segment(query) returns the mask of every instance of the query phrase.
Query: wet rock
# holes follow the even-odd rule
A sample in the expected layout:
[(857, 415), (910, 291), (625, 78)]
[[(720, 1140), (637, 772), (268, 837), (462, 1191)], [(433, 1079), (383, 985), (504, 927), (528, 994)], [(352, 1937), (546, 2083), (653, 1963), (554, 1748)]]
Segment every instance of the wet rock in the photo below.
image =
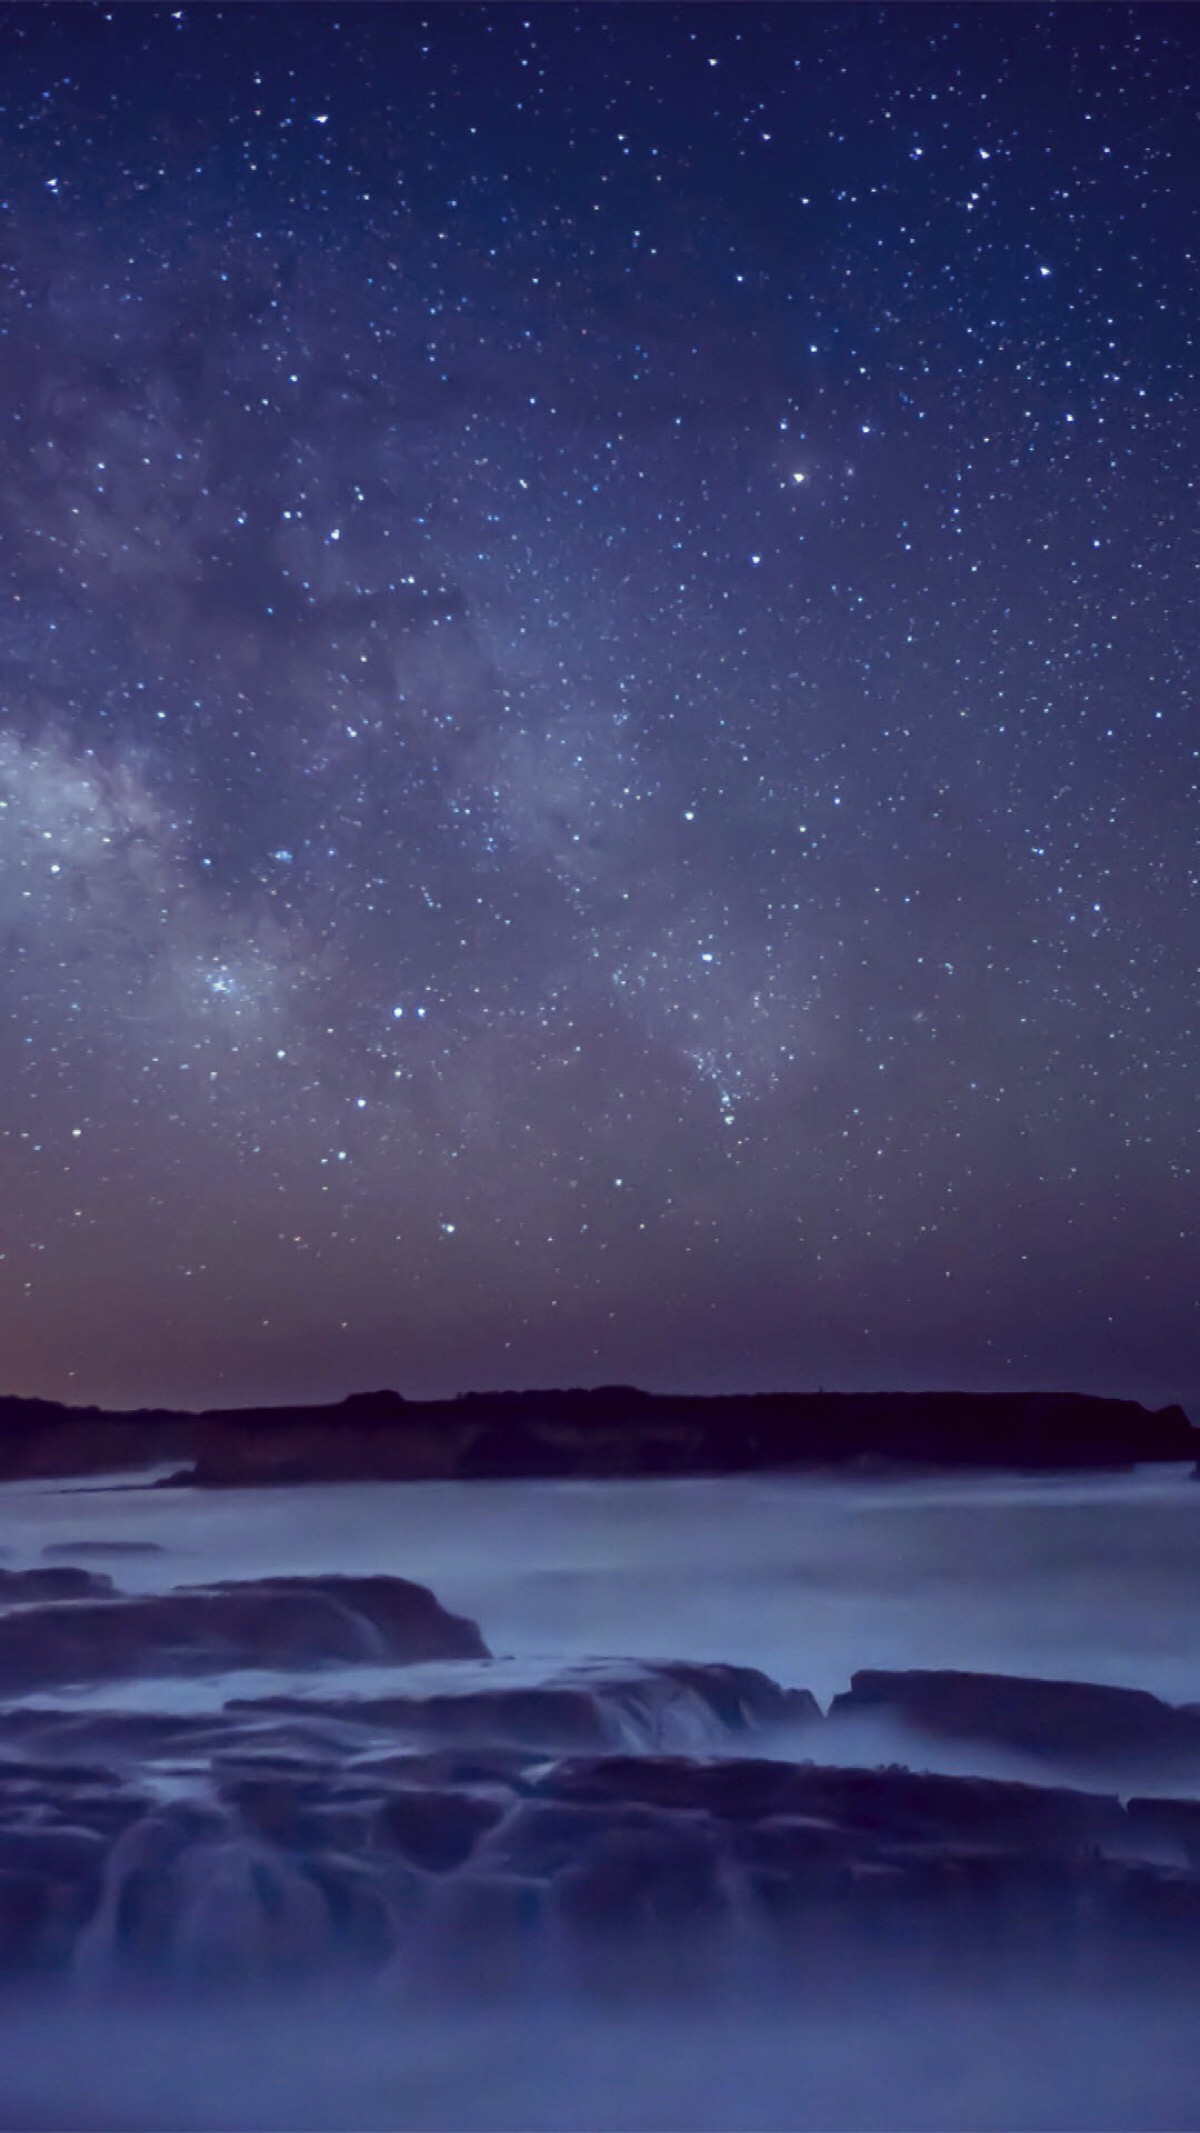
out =
[[(0, 1694), (52, 1685), (142, 1675), (178, 1676), (251, 1667), (276, 1668), (315, 1666), (325, 1663), (406, 1663), (431, 1659), (487, 1656), (476, 1624), (446, 1611), (427, 1588), (396, 1577), (275, 1578), (178, 1590), (162, 1595), (57, 1601), (0, 1614)], [(29, 1573), (40, 1578), (91, 1578), (92, 1574), (63, 1568)]]
[(749, 1886), (732, 1861), (726, 1832), (704, 1815), (670, 1813), (634, 1803), (579, 1806), (531, 1799), (517, 1807), (482, 1844), (469, 1862), (468, 1877), (499, 1875), (502, 1881), (543, 1888), (546, 1921), (579, 1983), (632, 1991), (653, 1979), (681, 1982), (693, 1956), (707, 1961)]
[(380, 1806), (372, 1822), (375, 1842), (394, 1848), (414, 1864), (428, 1871), (443, 1873), (459, 1867), (471, 1855), (480, 1839), (500, 1821), (505, 1809), (494, 1801), (469, 1792), (403, 1790), (392, 1793)]
[(268, 1772), (249, 1775), (217, 1772), (217, 1798), (235, 1814), (242, 1827), (261, 1840), (289, 1850), (366, 1848), (373, 1821), (381, 1803), (378, 1788), (348, 1785), (333, 1777), (291, 1773), (277, 1766)]
[[(288, 1608), (328, 1626), (333, 1659), (358, 1658), (401, 1664), (440, 1658), (488, 1658), (488, 1650), (476, 1623), (447, 1611), (428, 1588), (400, 1577), (328, 1575), (309, 1578), (277, 1576), (242, 1584), (232, 1582), (182, 1591), (178, 1597), (213, 1595), (227, 1607), (232, 1629), (244, 1619), (246, 1645), (252, 1645), (260, 1630), (269, 1645), (274, 1639), (271, 1608), (278, 1607), (283, 1635), (295, 1645), (298, 1625), (289, 1625)], [(341, 1616), (350, 1634), (342, 1636), (334, 1625)]]
[(10, 1750), (0, 1757), (0, 1801), (22, 1792), (34, 1792), (39, 1796), (76, 1792), (80, 1789), (109, 1788), (119, 1782), (110, 1764), (73, 1762), (14, 1753)]
[(1125, 1840), (1126, 1824), (1116, 1797), (986, 1779), (947, 1777), (902, 1769), (862, 1770), (760, 1760), (614, 1756), (562, 1762), (538, 1781), (534, 1795), (582, 1805), (636, 1802), (680, 1812), (700, 1812), (728, 1822), (800, 1821), (846, 1833), (863, 1852), (963, 1845), (1039, 1853), (1079, 1850)]
[(54, 1895), (44, 1876), (35, 1871), (0, 1865), (0, 1972), (28, 1971), (37, 1965), (44, 1928)]
[(156, 1982), (216, 1983), (304, 1974), (318, 1968), (331, 1936), (331, 1912), (318, 1886), (284, 1853), (247, 1836), (229, 1816), (197, 1804), (177, 1802), (148, 1814), (116, 1843), (107, 1863), (102, 1899), (79, 1943), (78, 1962), (93, 1977), (131, 1972)]
[(1180, 1862), (1200, 1869), (1200, 1799), (1147, 1798), (1133, 1797), (1126, 1804), (1126, 1816), (1135, 1838), (1141, 1838), (1173, 1855)]
[(14, 1864), (33, 1864), (53, 1874), (65, 1870), (61, 1856), (44, 1856), (47, 1847), (73, 1852), (88, 1862), (96, 1862), (108, 1845), (145, 1812), (147, 1797), (108, 1769), (9, 1759), (0, 1760), (0, 1860)]
[(613, 1737), (588, 1691), (553, 1687), (494, 1690), (477, 1685), (457, 1693), (321, 1699), (285, 1695), (256, 1699), (232, 1699), (228, 1711), (266, 1719), (300, 1718), (318, 1713), (357, 1735), (357, 1746), (363, 1752), (365, 1735), (390, 1735), (425, 1747), (437, 1743), (475, 1743), (490, 1756), (508, 1752), (523, 1766), (537, 1750), (562, 1753), (573, 1748), (600, 1749)]
[(328, 1905), (314, 1881), (278, 1852), (237, 1837), (190, 1851), (176, 1864), (175, 1875), (178, 1910), (169, 1948), (171, 1966), (188, 1978), (227, 1980), (232, 1976), (273, 1979), (311, 1973), (319, 1968), (329, 1946), (332, 1924)]
[[(446, 1876), (434, 1883), (419, 1936), (408, 1944), (392, 1977), (407, 2002), (430, 1991), (443, 2006), (446, 1989), (476, 1997), (501, 1998), (523, 1988), (555, 1962), (558, 1951), (547, 1931), (547, 1893), (541, 1883), (502, 1871), (472, 1872), (468, 1875)], [(555, 1983), (561, 1982), (561, 1971), (554, 1965)]]
[(1097, 1868), (1087, 1892), (1087, 1958), (1090, 1974), (1101, 1986), (1173, 1988), (1185, 1979), (1193, 1992), (1200, 1981), (1200, 1878), (1195, 1872), (1149, 1864), (1104, 1862)]
[(176, 1754), (200, 1754), (216, 1746), (226, 1730), (210, 1716), (113, 1710), (78, 1711), (16, 1708), (0, 1713), (0, 1770), (23, 1755), (34, 1754), (44, 1761), (47, 1772), (69, 1770), (78, 1756), (103, 1755), (107, 1766), (153, 1761)]
[(57, 1566), (15, 1570), (0, 1569), (0, 1606), (24, 1606), (32, 1603), (74, 1600), (111, 1594), (114, 1590), (112, 1578), (75, 1567)]
[(643, 1804), (614, 1800), (580, 1803), (534, 1798), (521, 1802), (482, 1844), (478, 1863), (488, 1871), (500, 1870), (526, 1879), (549, 1880), (574, 1866), (593, 1844), (600, 1842), (607, 1834), (629, 1827), (641, 1829), (659, 1827), (660, 1821)]
[(526, 1773), (536, 1766), (535, 1758), (525, 1749), (493, 1743), (474, 1749), (441, 1748), (427, 1751), (387, 1749), (363, 1752), (355, 1756), (350, 1768), (365, 1781), (481, 1791), (493, 1797), (510, 1798), (527, 1790)]
[(587, 1847), (583, 1857), (559, 1877), (555, 1891), (562, 1915), (590, 1929), (629, 1931), (712, 1921), (726, 1912), (727, 1900), (721, 1879), (720, 1854), (713, 1830), (683, 1819), (638, 1827), (609, 1828), (598, 1834)]
[(350, 1854), (334, 1851), (306, 1857), (301, 1866), (305, 1875), (321, 1893), (329, 1912), (333, 1954), (368, 1969), (382, 1968), (395, 1953), (405, 1935), (410, 1932), (423, 1907), (424, 1889), (416, 1876), (392, 1869), (382, 1875), (378, 1864)]
[(554, 1753), (666, 1748), (700, 1750), (719, 1744), (725, 1735), (772, 1725), (820, 1722), (820, 1709), (808, 1691), (784, 1689), (756, 1669), (694, 1663), (613, 1661), (581, 1666), (536, 1684), (506, 1682), (500, 1665), (469, 1678), (454, 1692), (326, 1700), (318, 1707), (307, 1697), (288, 1696), (234, 1701), (229, 1710), (294, 1716), (317, 1709), (357, 1726), (389, 1731), (417, 1743), (477, 1742), (492, 1751), (503, 1748)]
[(103, 1834), (84, 1826), (44, 1821), (12, 1819), (0, 1824), (0, 1867), (13, 1871), (26, 1871), (69, 1884), (93, 1884), (98, 1894), (100, 1873), (108, 1847)]
[(728, 1731), (746, 1731), (760, 1726), (820, 1722), (823, 1714), (815, 1698), (808, 1690), (784, 1688), (771, 1677), (757, 1669), (726, 1664), (675, 1661), (650, 1663), (646, 1669), (650, 1675), (674, 1684), (702, 1700)]
[(951, 1670), (865, 1671), (854, 1673), (849, 1691), (833, 1699), (830, 1720), (886, 1712), (916, 1730), (947, 1738), (982, 1740), (1024, 1753), (1082, 1762), (1118, 1765), (1200, 1758), (1200, 1709), (1171, 1706), (1146, 1691), (1087, 1683)]
[(519, 1744), (528, 1748), (558, 1751), (601, 1748), (614, 1742), (614, 1727), (594, 1693), (588, 1688), (554, 1684), (527, 1688), (476, 1688), (460, 1695), (436, 1694), (423, 1698), (393, 1699), (387, 1707), (388, 1721), (398, 1728), (426, 1738)]
[(40, 1820), (9, 1820), (0, 1827), (0, 1969), (26, 1971), (65, 1967), (81, 1929), (95, 1908), (100, 1895), (107, 1840), (93, 1829)]

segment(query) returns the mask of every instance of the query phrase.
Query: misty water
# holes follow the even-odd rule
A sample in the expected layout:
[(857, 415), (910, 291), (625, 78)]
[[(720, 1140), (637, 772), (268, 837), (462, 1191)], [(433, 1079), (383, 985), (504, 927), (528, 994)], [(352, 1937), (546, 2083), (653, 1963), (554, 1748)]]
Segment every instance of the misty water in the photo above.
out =
[[(1179, 1467), (1099, 1477), (747, 1478), (675, 1481), (344, 1485), (210, 1493), (135, 1483), (21, 1483), (0, 1489), (0, 1558), (7, 1569), (68, 1558), (78, 1543), (154, 1543), (157, 1550), (93, 1558), (128, 1592), (275, 1573), (388, 1572), (426, 1582), (447, 1606), (477, 1619), (497, 1660), (322, 1674), (321, 1689), (369, 1694), (416, 1680), (442, 1687), (455, 1668), (527, 1681), (615, 1658), (720, 1660), (753, 1666), (828, 1703), (858, 1667), (965, 1667), (1144, 1687), (1174, 1702), (1200, 1701), (1200, 1490)], [(388, 1987), (228, 2005), (94, 2007), (85, 2000), (11, 2001), (0, 2018), (0, 2124), (11, 2127), (449, 2127), (1200, 2126), (1200, 2023), (1169, 1987), (1103, 2002), (1047, 1973), (1000, 1992), (930, 1995), (907, 1988), (902, 1961), (889, 1978), (829, 1994), (766, 1978), (697, 1999), (685, 1992), (604, 2010), (574, 2002), (550, 1973), (517, 2004), (453, 2010)], [(236, 1695), (311, 1691), (311, 1676), (246, 1675), (108, 1685), (34, 1697), (41, 1704), (207, 1710)], [(839, 1734), (836, 1760), (1047, 1779), (1013, 1755), (911, 1737), (882, 1722)], [(763, 1753), (834, 1757), (806, 1733), (802, 1746), (779, 1735)]]

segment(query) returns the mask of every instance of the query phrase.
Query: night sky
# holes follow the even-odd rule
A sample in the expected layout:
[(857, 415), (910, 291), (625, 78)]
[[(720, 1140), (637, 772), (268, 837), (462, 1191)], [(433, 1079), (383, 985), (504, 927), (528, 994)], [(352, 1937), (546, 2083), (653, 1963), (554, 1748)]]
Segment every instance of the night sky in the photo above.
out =
[(615, 1379), (668, 1388), (1060, 1385), (1185, 1399), (1200, 1383), (1197, 1247), (1196, 15), (1185, 7), (562, 6), (4, 8), (0, 24), (0, 1390), (106, 1402), (210, 1403)]

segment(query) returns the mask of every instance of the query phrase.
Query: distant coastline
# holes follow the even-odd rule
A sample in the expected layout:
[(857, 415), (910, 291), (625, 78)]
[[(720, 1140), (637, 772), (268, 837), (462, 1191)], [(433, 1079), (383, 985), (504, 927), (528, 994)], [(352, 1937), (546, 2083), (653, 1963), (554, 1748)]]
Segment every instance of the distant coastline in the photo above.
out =
[(0, 1480), (172, 1466), (172, 1483), (212, 1487), (346, 1480), (662, 1477), (810, 1468), (874, 1471), (920, 1467), (1038, 1472), (1099, 1470), (1200, 1459), (1200, 1435), (1177, 1403), (1153, 1411), (1136, 1401), (1070, 1393), (808, 1392), (695, 1396), (644, 1392), (629, 1385), (588, 1388), (470, 1392), (448, 1400), (411, 1400), (392, 1390), (352, 1394), (340, 1403), (209, 1410), (198, 1414), (166, 1409), (111, 1411), (15, 1397), (0, 1398)]

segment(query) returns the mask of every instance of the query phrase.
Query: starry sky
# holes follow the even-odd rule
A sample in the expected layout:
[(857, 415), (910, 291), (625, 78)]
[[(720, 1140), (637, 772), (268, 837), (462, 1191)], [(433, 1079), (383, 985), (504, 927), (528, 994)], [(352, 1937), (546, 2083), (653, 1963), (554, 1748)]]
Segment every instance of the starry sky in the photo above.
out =
[(194, 1405), (618, 1379), (677, 1389), (1045, 1384), (1186, 1399), (1200, 1384), (1197, 1293), (1196, 89), (1194, 18), (1181, 7), (562, 5), (4, 7), (0, 25), (0, 1390), (81, 1400)]

